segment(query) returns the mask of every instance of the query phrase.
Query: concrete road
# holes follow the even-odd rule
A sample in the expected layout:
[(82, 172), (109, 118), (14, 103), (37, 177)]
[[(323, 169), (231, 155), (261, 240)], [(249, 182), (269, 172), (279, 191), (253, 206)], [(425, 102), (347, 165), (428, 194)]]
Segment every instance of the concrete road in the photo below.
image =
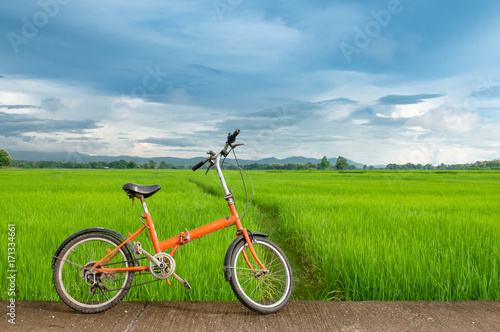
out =
[[(8, 322), (8, 316), (4, 314), (0, 323), (0, 331), (172, 331), (352, 331), (371, 331), (375, 332), (406, 331), (472, 331), (500, 331), (500, 301), (440, 302), (335, 302), (304, 301), (290, 302), (288, 306), (279, 313), (266, 316), (256, 314), (242, 306), (239, 302), (123, 302), (107, 312), (91, 315), (79, 314), (60, 302), (17, 301), (15, 309), (15, 325)], [(1, 306), (4, 313), (8, 312), (8, 301), (2, 301)]]

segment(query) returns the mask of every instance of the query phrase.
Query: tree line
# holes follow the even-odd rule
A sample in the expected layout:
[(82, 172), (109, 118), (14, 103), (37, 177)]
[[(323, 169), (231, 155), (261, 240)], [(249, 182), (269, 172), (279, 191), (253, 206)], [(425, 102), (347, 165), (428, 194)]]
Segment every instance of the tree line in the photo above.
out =
[[(139, 164), (133, 160), (127, 161), (122, 159), (117, 161), (108, 162), (102, 161), (94, 161), (85, 163), (53, 161), (39, 161), (17, 160), (11, 158), (7, 151), (0, 149), (0, 167), (10, 166), (16, 168), (60, 168), (89, 169), (150, 169), (188, 169), (192, 166), (175, 165), (167, 164), (164, 160), (159, 163), (151, 159), (147, 163)], [(356, 166), (348, 164), (347, 159), (339, 155), (334, 166), (329, 161), (325, 155), (318, 164), (310, 163), (302, 164), (298, 163), (276, 164), (264, 164), (254, 163), (242, 166), (243, 169), (248, 170), (326, 170), (330, 169), (339, 170), (357, 170)], [(390, 170), (474, 170), (487, 169), (500, 170), (500, 160), (493, 160), (491, 161), (478, 161), (474, 163), (445, 165), (444, 162), (437, 166), (407, 163), (402, 165), (393, 163), (389, 164), (383, 168), (376, 168), (372, 166), (363, 165), (363, 170), (383, 169)], [(235, 167), (226, 165), (224, 169), (235, 169)]]
[(85, 169), (137, 169), (141, 168), (146, 169), (184, 169), (187, 167), (168, 164), (164, 161), (158, 164), (156, 161), (152, 160), (141, 165), (132, 160), (129, 161), (123, 160), (109, 162), (99, 161), (94, 161), (86, 163), (78, 163), (70, 161), (66, 162), (56, 161), (38, 161), (16, 160), (12, 160), (8, 166), (18, 168), (62, 168)]
[[(187, 166), (167, 164), (164, 160), (158, 164), (154, 159), (144, 164), (139, 164), (132, 160), (130, 161), (122, 160), (109, 162), (99, 161), (94, 161), (86, 163), (79, 163), (70, 161), (66, 162), (56, 161), (39, 161), (17, 160), (12, 160), (8, 163), (2, 166), (8, 166), (16, 168), (60, 168), (83, 169), (140, 169), (190, 169), (192, 166)], [(327, 166), (323, 163), (316, 164), (312, 163), (301, 164), (297, 163), (277, 164), (262, 164), (254, 163), (242, 166), (243, 169), (248, 170), (321, 170), (331, 168), (329, 161)], [(237, 169), (234, 167), (226, 164), (223, 169)], [(340, 169), (357, 169), (353, 166), (348, 164), (348, 167)]]
[(318, 164), (310, 163), (303, 164), (299, 163), (295, 163), (279, 164), (275, 163), (271, 164), (261, 164), (255, 163), (247, 165), (242, 166), (243, 169), (248, 170), (325, 170), (329, 169), (346, 170), (348, 169), (353, 170), (358, 169), (353, 165), (349, 165), (344, 157), (340, 156), (337, 159), (336, 163), (332, 166), (325, 155)]
[[(82, 169), (146, 169), (188, 169), (192, 166), (183, 166), (168, 164), (164, 161), (158, 163), (152, 159), (141, 165), (132, 160), (128, 161), (122, 159), (117, 161), (108, 162), (102, 161), (95, 161), (83, 163), (79, 163), (71, 161), (64, 162), (60, 161), (42, 161), (12, 160), (10, 157), (2, 163), (0, 158), (0, 166), (8, 166), (16, 168), (59, 168)], [(303, 164), (299, 163), (275, 164), (265, 164), (253, 163), (241, 167), (246, 170), (318, 170), (335, 169), (339, 170), (350, 169), (356, 169), (355, 165), (349, 165), (344, 157), (338, 156), (336, 164), (331, 165), (326, 156), (318, 164), (310, 163)], [(226, 164), (223, 169), (235, 169), (235, 167)]]
[(403, 165), (393, 164), (389, 164), (384, 168), (387, 170), (479, 170), (483, 169), (500, 170), (500, 160), (494, 160), (490, 161), (476, 161), (475, 163), (457, 164), (446, 165), (443, 163), (437, 166), (434, 166), (430, 164), (425, 165), (408, 163)]

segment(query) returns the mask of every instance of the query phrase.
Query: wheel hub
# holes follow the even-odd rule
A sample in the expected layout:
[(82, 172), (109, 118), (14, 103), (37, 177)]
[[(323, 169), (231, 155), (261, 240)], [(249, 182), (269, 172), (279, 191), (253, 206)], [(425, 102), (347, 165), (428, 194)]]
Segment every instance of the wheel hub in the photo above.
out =
[(100, 285), (100, 281), (101, 273), (96, 273), (94, 270), (93, 265), (98, 262), (96, 261), (89, 261), (83, 268), (80, 272), (80, 276), (84, 279), (83, 280), (90, 286)]

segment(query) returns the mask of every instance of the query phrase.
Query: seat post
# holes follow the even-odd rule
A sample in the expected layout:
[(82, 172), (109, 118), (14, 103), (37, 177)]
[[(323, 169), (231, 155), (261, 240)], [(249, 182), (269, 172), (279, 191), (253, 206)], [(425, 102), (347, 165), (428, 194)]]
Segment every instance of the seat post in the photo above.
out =
[(143, 196), (144, 195), (140, 195), (139, 197), (145, 213), (149, 213), (145, 200)]

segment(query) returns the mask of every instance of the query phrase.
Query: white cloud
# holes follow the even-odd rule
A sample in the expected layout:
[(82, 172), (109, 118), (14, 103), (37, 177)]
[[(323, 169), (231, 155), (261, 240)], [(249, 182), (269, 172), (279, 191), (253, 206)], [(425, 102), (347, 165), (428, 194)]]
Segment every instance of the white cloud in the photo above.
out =
[(408, 121), (408, 125), (413, 126), (420, 126), (427, 129), (436, 130), (441, 130), (447, 133), (466, 133), (475, 130), (480, 118), (479, 114), (465, 111), (465, 110), (448, 105), (443, 105), (433, 110), (429, 111), (422, 115), (411, 119)]
[(407, 129), (418, 133), (423, 133), (431, 131), (429, 130), (431, 129), (427, 129), (419, 126), (415, 126), (413, 127), (409, 126), (408, 128), (407, 126)]
[[(21, 90), (19, 86), (11, 86), (16, 83), (4, 78), (0, 80), (0, 105), (39, 105), (39, 100), (34, 96), (29, 93), (19, 91), (29, 90), (28, 85), (25, 89)], [(4, 112), (8, 110), (3, 109)]]
[(436, 158), (440, 162), (447, 164), (460, 163), (469, 163), (474, 161), (491, 160), (500, 158), (499, 153), (488, 148), (469, 147), (456, 144), (458, 145), (450, 145), (440, 146), (437, 153)]
[(371, 121), (364, 119), (355, 119), (351, 120), (351, 122), (353, 125), (361, 125), (369, 123)]

